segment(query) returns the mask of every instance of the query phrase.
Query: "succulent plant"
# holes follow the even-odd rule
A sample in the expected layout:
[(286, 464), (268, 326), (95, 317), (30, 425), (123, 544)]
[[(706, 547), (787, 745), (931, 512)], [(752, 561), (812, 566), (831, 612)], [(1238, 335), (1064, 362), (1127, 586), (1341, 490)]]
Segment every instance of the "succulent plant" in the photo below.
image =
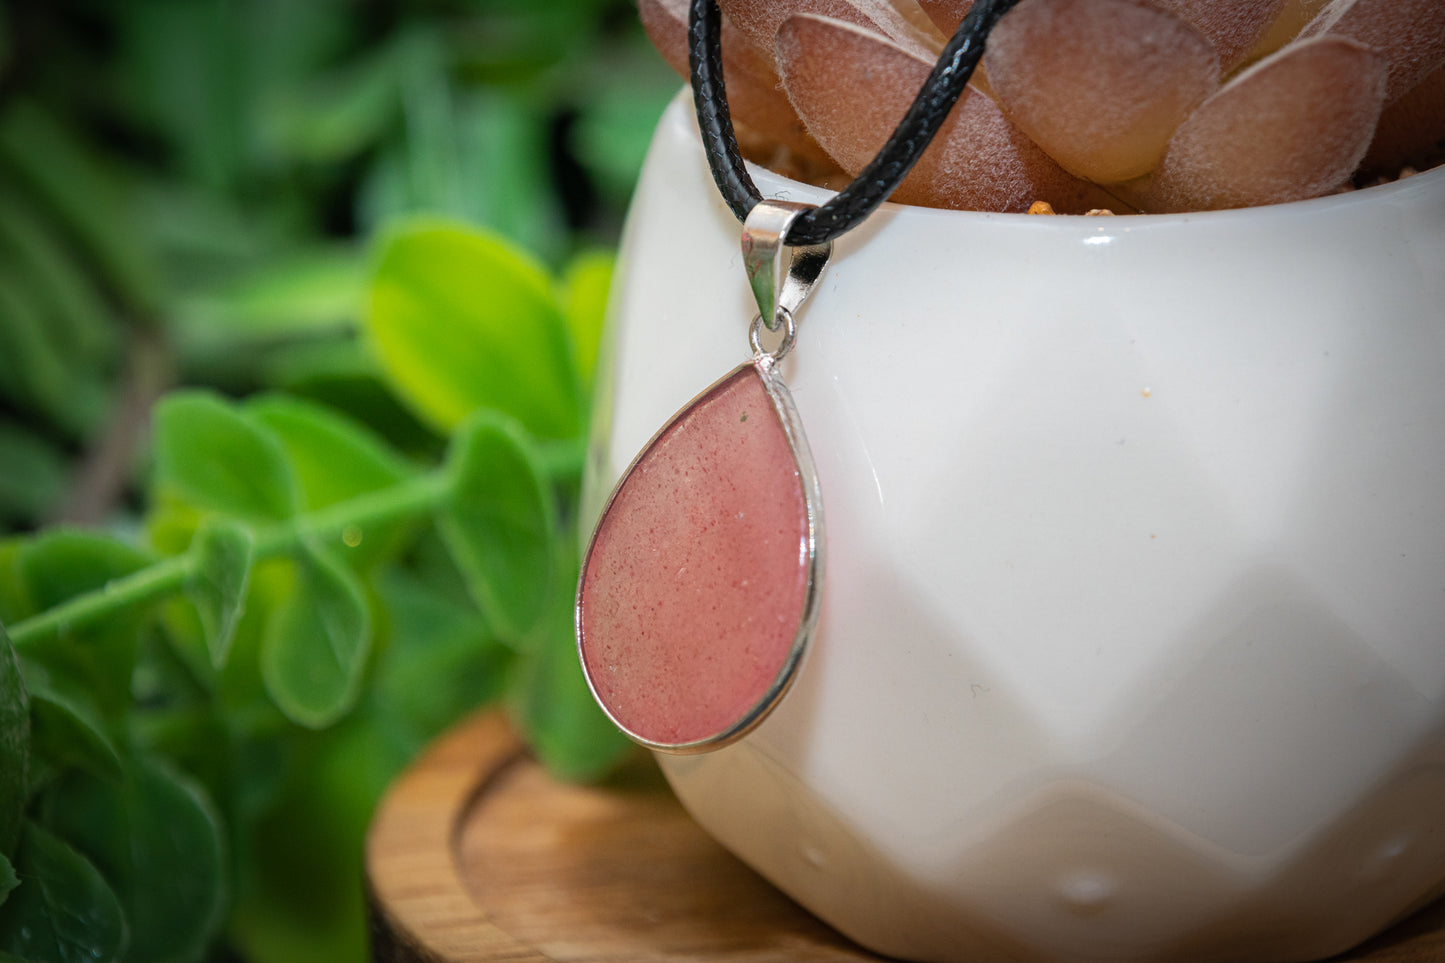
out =
[[(1445, 3), (1440, 0), (1024, 0), (993, 29), (979, 70), (937, 137), (893, 197), (900, 202), (948, 208), (1022, 212), (1041, 200), (1057, 211), (1171, 212), (1243, 207), (1304, 199), (1395, 176), (1445, 160)], [(940, 49), (968, 10), (972, 0), (718, 0), (723, 12), (724, 72), (739, 139), (749, 159), (802, 180), (834, 187), (859, 171), (878, 150), (926, 78)], [(687, 75), (686, 0), (639, 0), (640, 15), (654, 44), (674, 68)]]

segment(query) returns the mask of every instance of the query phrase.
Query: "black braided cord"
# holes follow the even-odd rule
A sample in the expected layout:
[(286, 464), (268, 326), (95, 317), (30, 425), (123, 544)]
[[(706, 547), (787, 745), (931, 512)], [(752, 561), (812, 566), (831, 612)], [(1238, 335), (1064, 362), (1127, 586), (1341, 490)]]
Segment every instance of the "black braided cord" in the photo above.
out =
[[(845, 189), (821, 206), (804, 212), (793, 221), (784, 242), (790, 245), (811, 245), (833, 240), (860, 224), (895, 190), (930, 143), (965, 88), (982, 55), (985, 40), (998, 20), (1020, 0), (977, 0), (949, 42), (910, 107), (880, 152)], [(690, 0), (688, 35), (691, 81), (704, 148), (715, 182), (735, 215), (741, 222), (762, 198), (741, 158), (726, 98), (721, 49), (721, 15), (716, 0)]]

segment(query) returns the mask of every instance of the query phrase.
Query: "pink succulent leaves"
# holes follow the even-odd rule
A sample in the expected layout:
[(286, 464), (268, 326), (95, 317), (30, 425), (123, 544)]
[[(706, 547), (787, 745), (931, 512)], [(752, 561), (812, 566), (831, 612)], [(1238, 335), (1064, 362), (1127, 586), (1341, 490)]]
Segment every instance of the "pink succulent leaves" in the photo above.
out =
[(1287, 46), (1241, 73), (1193, 112), (1173, 134), (1160, 165), (1126, 191), (1143, 209), (1171, 211), (1243, 207), (1323, 194), (1347, 180), (1367, 151), (1384, 99), (1386, 76), (1384, 59), (1368, 47), (1343, 38), (1324, 36)]
[(783, 384), (761, 364), (749, 361), (709, 389), (661, 430), (624, 476), (600, 520), (584, 563), (577, 604), (578, 641), (585, 674), (600, 704), (625, 733), (647, 746), (672, 751), (697, 751), (722, 745), (748, 731), (786, 691), (817, 613), (819, 514), (810, 461)]
[[(856, 175), (877, 153), (929, 74), (933, 63), (874, 33), (837, 20), (801, 14), (787, 19), (779, 30), (776, 47), (782, 83), (813, 135), (846, 173)], [(1109, 196), (1066, 172), (1004, 116), (994, 99), (971, 84), (933, 141), (893, 197), (897, 201), (937, 207), (997, 210), (1025, 210), (1032, 200), (1044, 195), (1059, 198), (1059, 207), (1084, 210), (1109, 204)], [(869, 64), (866, 70), (855, 69), (860, 61)]]
[[(1308, 198), (1345, 188), (1364, 171), (1387, 176), (1439, 162), (1445, 133), (1445, 5), (1438, 0), (1024, 0), (994, 29), (980, 70), (937, 138), (894, 197), (901, 202), (948, 208), (1022, 212), (1041, 199), (1063, 214), (1107, 207), (1117, 211), (1183, 211), (1260, 205)], [(750, 157), (792, 176), (825, 183), (860, 170), (886, 138), (916, 93), (941, 46), (967, 12), (971, 0), (721, 0), (729, 98)], [(686, 0), (639, 0), (643, 21), (671, 64), (685, 74)]]
[[(1175, 128), (1219, 86), (1220, 58), (1207, 37), (1185, 21), (1156, 9), (1126, 0), (1034, 0), (1023, 3), (997, 25), (987, 44), (984, 63), (995, 93), (1019, 128), (1069, 171), (1100, 184), (1115, 184), (1146, 174), (1158, 163)], [(1038, 50), (1049, 50), (1048, 57), (1032, 55)]]

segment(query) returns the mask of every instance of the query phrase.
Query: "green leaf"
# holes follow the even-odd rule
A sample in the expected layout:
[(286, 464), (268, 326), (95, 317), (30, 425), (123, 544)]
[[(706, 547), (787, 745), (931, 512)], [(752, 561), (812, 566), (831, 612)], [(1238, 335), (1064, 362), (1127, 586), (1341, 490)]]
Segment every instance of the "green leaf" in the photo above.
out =
[(0, 624), (13, 624), (35, 613), (35, 608), (18, 570), (16, 560), (29, 541), (25, 536), (16, 536), (0, 540)]
[[(123, 725), (124, 746), (165, 758), (233, 804), (236, 798), (235, 781), (240, 779), (232, 749), (237, 718), (244, 712), (226, 703), (218, 689), (224, 673), (212, 668), (195, 608), (178, 596), (161, 607), (154, 632), (149, 633), (138, 657), (133, 688), (136, 708)], [(256, 683), (257, 702), (272, 715), (279, 716)], [(259, 676), (254, 650), (248, 653), (252, 671)], [(237, 661), (238, 646), (233, 645), (231, 662)]]
[(281, 347), (269, 354), (261, 372), (263, 381), (295, 397), (321, 404), (356, 421), (397, 449), (412, 453), (430, 454), (442, 448), (440, 436), (421, 423), (413, 411), (392, 392), (369, 345), (358, 340), (298, 343)]
[(447, 546), (468, 584), (469, 591), (488, 619), (508, 636), (519, 638), (535, 624), (543, 609), (551, 583), (556, 523), (554, 500), (526, 434), (515, 422), (494, 412), (481, 411), (458, 430), (449, 454), (447, 469), (451, 477), (450, 495), (437, 519)]
[(281, 446), (273, 436), (254, 425), (218, 396), (204, 391), (181, 391), (170, 394), (157, 404), (154, 417), (157, 480), (200, 508), (239, 516), (249, 520), (274, 521), (290, 517), (298, 508), (294, 482)]
[(246, 406), (246, 413), (269, 431), (281, 442), (299, 484), (305, 508), (311, 510), (322, 508), (391, 486), (413, 474), (406, 462), (382, 440), (365, 427), (320, 404), (278, 394), (270, 394), (251, 399)]
[(216, 518), (203, 523), (196, 533), (191, 545), (194, 563), (186, 581), (185, 592), (195, 606), (200, 619), (212, 665), (219, 669), (225, 664), (236, 629), (244, 610), (254, 556), (254, 538), (249, 528), (230, 519)]
[(34, 823), (27, 823), (14, 866), (22, 882), (0, 909), (0, 951), (25, 959), (55, 963), (110, 963), (121, 959), (128, 941), (127, 922), (115, 893), (93, 864), (57, 837)]
[(70, 434), (81, 435), (87, 431), (93, 412), (88, 410), (87, 392), (76, 387), (79, 382), (60, 349), (53, 341), (48, 323), (28, 282), (0, 261), (0, 325), (0, 395), (12, 398), (19, 406), (40, 414)]
[(398, 44), (398, 69), (406, 136), (403, 142), (408, 162), (408, 182), (412, 209), (460, 213), (454, 208), (460, 159), (457, 152), (452, 97), (453, 91), (448, 77), (444, 45), (436, 30), (416, 26)]
[(102, 723), (91, 708), (79, 697), (72, 697), (49, 684), (38, 682), (32, 685), (31, 699), (34, 745), (39, 755), (54, 765), (74, 765), (107, 779), (117, 780), (121, 778), (121, 760)]
[[(338, 60), (338, 44), (360, 35), (373, 39), (364, 45), (368, 48), (379, 42), (386, 33), (365, 28), (352, 8), (325, 4), (297, 4), (288, 0), (256, 0), (238, 9), (244, 34), (231, 40), (244, 60), (243, 70), (253, 111), (262, 110), (284, 93), (301, 87), (320, 71), (329, 71)], [(267, 141), (264, 146), (272, 163), (277, 146)]]
[(46, 532), (23, 546), (17, 553), (15, 564), (36, 609), (42, 611), (56, 606), (80, 594), (104, 587), (113, 580), (145, 567), (154, 560), (148, 553), (116, 538), (79, 530), (55, 529)]
[(123, 959), (140, 963), (179, 963), (199, 959), (221, 924), (225, 901), (225, 862), (220, 820), (211, 802), (197, 785), (157, 760), (138, 756), (126, 765), (126, 778), (119, 782), (104, 781), (85, 774), (72, 774), (46, 795), (44, 809), (51, 826), (89, 857), (111, 883), (130, 923), (130, 946)]
[[(23, 596), (36, 612), (44, 612), (76, 596), (103, 588), (114, 580), (145, 568), (153, 559), (136, 547), (106, 536), (62, 529), (50, 531), (24, 544), (16, 551), (13, 565)], [(91, 625), (62, 631), (61, 636), (27, 648), (27, 657), (40, 663), (77, 690), (86, 692), (104, 714), (115, 718), (130, 710), (131, 682), (140, 622), (148, 616), (146, 610), (122, 609)]]
[(28, 799), (31, 731), (29, 695), (12, 646), (4, 627), (0, 624), (0, 855), (13, 852), (21, 828)]
[(372, 698), (391, 729), (407, 733), (418, 749), (469, 711), (501, 695), (516, 653), (493, 637), (470, 605), (460, 604), (421, 576), (399, 568), (388, 571), (377, 588), (389, 619), (389, 643), (378, 659), (371, 684)]
[(331, 729), (311, 736), (289, 770), (289, 779), (273, 808), (254, 822), (249, 845), (237, 852), (239, 884), (230, 930), (242, 958), (270, 963), (360, 963), (367, 960), (363, 865), (365, 831), (377, 800), (416, 748), (399, 743), (395, 732), (363, 709)]
[(534, 436), (569, 439), (580, 432), (579, 394), (564, 323), (545, 273), (525, 256), (496, 237), (454, 226), (418, 223), (391, 234), (380, 248), (370, 289), (368, 329), (380, 363), (398, 392), (423, 418), (449, 432), (477, 407), (496, 408), (519, 420)]
[(54, 327), (54, 339), (68, 354), (73, 365), (90, 366), (111, 357), (119, 344), (112, 310), (104, 301), (93, 279), (64, 246), (51, 221), (42, 218), (24, 196), (0, 186), (0, 248), (9, 248), (21, 273), (32, 282), (32, 288)]
[(567, 325), (572, 341), (579, 382), (589, 390), (593, 384), (615, 258), (609, 252), (593, 251), (574, 257), (563, 277), (561, 298)]
[(551, 175), (555, 112), (524, 90), (513, 91), (495, 88), (466, 90), (458, 98), (455, 125), (459, 163), (453, 169), (459, 201), (448, 209), (499, 233), (527, 250), (551, 257), (560, 256), (567, 242), (566, 222)]
[[(178, 294), (209, 289), (218, 279), (231, 277), (238, 266), (263, 261), (273, 254), (280, 245), (293, 243), (289, 238), (279, 235), (275, 225), (259, 218), (255, 199), (203, 191), (181, 179), (153, 180), (139, 198), (138, 215), (146, 220), (150, 238), (157, 249), (166, 251), (176, 258)], [(173, 319), (168, 309), (167, 323)]]
[[(329, 339), (298, 341), (278, 345), (267, 353), (260, 367), (261, 376), (265, 382), (294, 396), (311, 397), (295, 390), (294, 385), (325, 378), (380, 378), (380, 369), (370, 349), (357, 339)], [(353, 416), (357, 413), (346, 405), (330, 405)], [(370, 425), (370, 417), (363, 419)]]
[[(269, 692), (264, 676), (262, 651), (272, 623), (283, 606), (299, 589), (300, 574), (296, 562), (288, 555), (260, 561), (253, 567), (245, 612), (238, 626), (226, 666), (218, 673), (211, 667), (205, 653), (195, 651), (194, 641), (187, 646), (179, 631), (171, 643), (186, 664), (202, 663), (200, 670), (194, 673), (214, 691), (215, 705), (235, 732), (249, 735), (261, 730), (268, 735), (291, 728)], [(234, 794), (246, 791), (250, 787), (235, 787)]]
[(494, 0), (475, 8), (483, 18), (484, 29), (458, 53), (474, 60), (473, 69), (488, 69), (509, 78), (526, 79), (545, 67), (577, 57), (597, 28), (597, 20), (605, 5), (605, 0), (552, 0), (544, 4), (519, 0)]
[[(406, 461), (368, 428), (323, 405), (277, 394), (257, 397), (247, 404), (247, 414), (275, 435), (283, 444), (301, 490), (306, 509), (316, 510), (390, 487), (415, 474)], [(346, 526), (329, 546), (343, 556), (345, 560), (362, 571), (391, 553), (409, 526), (406, 521)]]
[(319, 729), (334, 723), (352, 707), (357, 699), (371, 641), (369, 613), (358, 578), (330, 555), (313, 547), (300, 552), (297, 559), (300, 576), (294, 589), (268, 621), (261, 651), (261, 666), (267, 692), (286, 716), (300, 725)]
[(581, 82), (587, 85), (588, 94), (573, 135), (573, 149), (594, 183), (609, 200), (624, 204), (634, 187), (659, 118), (677, 91), (678, 79), (639, 32), (631, 45), (611, 45), (603, 52), (605, 56), (589, 66)]
[(512, 696), (512, 715), (536, 755), (549, 771), (565, 780), (595, 780), (610, 771), (635, 747), (599, 709), (583, 677), (577, 654), (572, 593), (554, 592), (546, 630), (533, 648), (525, 655)]
[(48, 514), (64, 492), (67, 482), (67, 467), (61, 453), (38, 434), (19, 425), (0, 418), (0, 464), (5, 468), (0, 473), (0, 523), (7, 521), (32, 522)]
[(139, 316), (150, 316), (160, 299), (161, 275), (154, 251), (144, 242), (138, 243), (134, 219), (123, 196), (107, 178), (105, 170), (74, 135), (58, 121), (54, 113), (33, 102), (15, 101), (0, 119), (0, 166), (9, 166), (16, 177), (53, 215)]
[(282, 90), (282, 97), (267, 117), (278, 140), (293, 154), (309, 161), (333, 164), (358, 153), (377, 140), (394, 117), (399, 101), (396, 55), (394, 48), (385, 48), (302, 86)]
[(0, 852), (0, 906), (4, 905), (11, 892), (19, 886), (20, 882), (10, 861), (4, 854)]
[(333, 331), (346, 328), (358, 314), (364, 279), (362, 257), (355, 248), (317, 248), (286, 253), (232, 282), (210, 285), (182, 304), (177, 312), (177, 332), (190, 351), (202, 348), (235, 350), (235, 344), (287, 335)]
[(223, 2), (174, 3), (132, 0), (119, 24), (122, 29), (119, 72), (126, 80), (131, 100), (168, 141), (169, 152), (188, 178), (209, 188), (224, 190), (235, 186), (245, 160), (244, 101), (242, 9)]

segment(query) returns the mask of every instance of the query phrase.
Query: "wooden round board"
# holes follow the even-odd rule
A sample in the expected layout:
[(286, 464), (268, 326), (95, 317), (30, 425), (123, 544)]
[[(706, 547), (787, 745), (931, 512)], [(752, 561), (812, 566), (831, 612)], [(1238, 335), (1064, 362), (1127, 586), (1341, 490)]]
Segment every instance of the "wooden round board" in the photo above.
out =
[[(663, 960), (741, 963), (831, 963), (880, 960), (817, 921), (707, 837), (678, 805), (650, 758), (643, 756), (604, 786), (578, 786), (555, 782), (529, 757), (500, 712), (473, 715), (435, 743), (390, 789), (373, 820), (366, 855), (375, 958), (381, 963), (645, 963)], [(1345, 957), (1353, 963), (1438, 963), (1445, 960), (1445, 901), (1440, 901)]]

